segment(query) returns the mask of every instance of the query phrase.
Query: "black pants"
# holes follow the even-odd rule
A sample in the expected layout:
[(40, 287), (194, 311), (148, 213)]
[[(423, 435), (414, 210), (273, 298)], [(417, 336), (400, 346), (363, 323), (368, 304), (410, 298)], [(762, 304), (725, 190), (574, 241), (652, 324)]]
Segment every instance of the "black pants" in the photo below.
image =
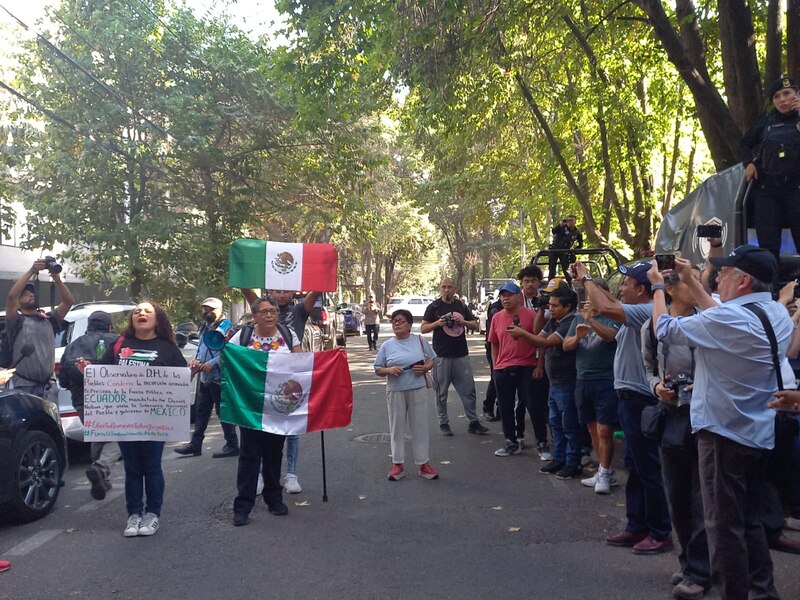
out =
[(777, 600), (778, 596), (773, 583), (773, 566), (764, 529), (758, 517), (760, 481), (763, 477), (767, 451), (740, 444), (716, 434), (701, 429), (697, 435), (700, 479), (703, 501), (705, 522), (714, 583), (720, 586), (721, 596), (727, 600)]
[(696, 439), (692, 437), (691, 442), (681, 449), (660, 449), (661, 465), (665, 493), (668, 501), (672, 524), (678, 538), (681, 548), (679, 560), (684, 578), (707, 589), (711, 586), (710, 561), (704, 519), (702, 497), (699, 478), (699, 469), (696, 445)]
[[(211, 415), (213, 408), (219, 417), (220, 413), (221, 385), (212, 382), (206, 383), (198, 382), (196, 401), (195, 425), (193, 434), (191, 440), (191, 445), (197, 448), (202, 448), (204, 437)], [(232, 424), (221, 422), (224, 438), (227, 445), (234, 448), (239, 447), (236, 430), (236, 426)]]
[(529, 413), (537, 444), (547, 444), (547, 428), (549, 417), (549, 380), (544, 372), (541, 379), (532, 378), (528, 390), (528, 395), (524, 402), (519, 402), (516, 409), (517, 429), (517, 437), (523, 437), (525, 430), (525, 409)]
[[(551, 279), (555, 277), (563, 277), (565, 273), (569, 272), (570, 263), (575, 261), (575, 257), (574, 253), (562, 252), (549, 252), (548, 278)], [(555, 268), (559, 262), (563, 272), (559, 273)]]
[(283, 448), (286, 436), (278, 435), (252, 429), (241, 427), (241, 447), (238, 461), (237, 480), (237, 486), (238, 494), (234, 501), (233, 509), (235, 513), (249, 514), (255, 503), (258, 478), (259, 466), (263, 466), (263, 473), (264, 483), (263, 496), (265, 503), (269, 506), (276, 502), (282, 502), (282, 487), (280, 483), (281, 467)]
[(517, 421), (515, 411), (516, 403), (518, 398), (524, 405), (530, 395), (533, 367), (513, 366), (502, 369), (495, 369), (493, 373), (502, 425), (503, 434), (509, 443), (517, 444)]
[(756, 230), (759, 246), (768, 250), (779, 260), (781, 242), (782, 228), (789, 228), (795, 245), (800, 253), (800, 181), (776, 181), (771, 177), (764, 175), (759, 183), (758, 196), (756, 207)]
[(365, 330), (368, 343), (368, 347), (371, 349), (376, 349), (379, 329), (378, 323), (373, 325), (365, 325)]

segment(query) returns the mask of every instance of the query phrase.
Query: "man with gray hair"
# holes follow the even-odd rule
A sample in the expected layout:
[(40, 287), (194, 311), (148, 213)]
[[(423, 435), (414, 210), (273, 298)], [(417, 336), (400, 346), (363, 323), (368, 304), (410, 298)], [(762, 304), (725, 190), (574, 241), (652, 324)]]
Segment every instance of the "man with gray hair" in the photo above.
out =
[(767, 406), (778, 388), (795, 389), (795, 379), (786, 355), (792, 331), (792, 322), (785, 307), (772, 300), (771, 289), (778, 265), (769, 250), (743, 244), (727, 257), (711, 257), (711, 262), (720, 269), (717, 278), (721, 305), (713, 301), (692, 274), (690, 261), (678, 259), (675, 264), (681, 280), (690, 287), (702, 312), (690, 317), (671, 317), (667, 311), (663, 281), (653, 284), (654, 300), (653, 317), (657, 325), (657, 337), (668, 342), (694, 346), (696, 361), (692, 402), (690, 412), (692, 430), (697, 436), (700, 479), (713, 582), (720, 586), (721, 596), (729, 600), (755, 598), (778, 599), (773, 580), (773, 568), (764, 527), (758, 517), (759, 494), (768, 454), (775, 444), (775, 413)]
[(460, 397), (469, 423), (467, 432), (484, 436), (489, 430), (481, 424), (476, 414), (476, 396), (474, 379), (469, 360), (469, 352), (465, 333), (466, 329), (476, 332), (479, 328), (478, 321), (464, 303), (454, 297), (455, 285), (452, 278), (446, 276), (440, 283), (441, 296), (427, 307), (422, 321), (420, 330), (422, 334), (433, 332), (433, 348), (438, 357), (434, 372), (436, 382), (437, 410), (441, 434), (447, 436), (453, 436), (447, 413), (447, 401), (449, 388), (452, 383)]

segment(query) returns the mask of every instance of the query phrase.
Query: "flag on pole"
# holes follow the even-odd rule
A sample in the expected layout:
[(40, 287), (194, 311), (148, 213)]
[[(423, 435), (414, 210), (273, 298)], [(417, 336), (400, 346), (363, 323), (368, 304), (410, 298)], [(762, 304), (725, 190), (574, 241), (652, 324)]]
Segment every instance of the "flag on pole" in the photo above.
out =
[(230, 246), (228, 284), (233, 287), (239, 287), (297, 291), (312, 291), (331, 292), (337, 290), (337, 278), (338, 256), (336, 248), (329, 244), (311, 244), (278, 242), (250, 239), (238, 239)]
[(292, 435), (347, 426), (351, 423), (353, 400), (352, 382), (345, 352), (339, 349), (312, 353), (269, 353), (229, 343), (223, 348), (221, 355), (222, 386), (221, 391), (221, 421), (281, 435)]

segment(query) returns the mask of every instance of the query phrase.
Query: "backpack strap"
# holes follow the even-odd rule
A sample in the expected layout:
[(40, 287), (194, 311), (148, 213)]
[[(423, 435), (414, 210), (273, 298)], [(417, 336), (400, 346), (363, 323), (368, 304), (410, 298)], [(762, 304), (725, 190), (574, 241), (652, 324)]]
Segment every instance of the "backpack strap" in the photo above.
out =
[(252, 324), (245, 324), (241, 329), (239, 343), (241, 346), (248, 347), (249, 343), (253, 333), (254, 328)]
[(278, 322), (277, 325), (278, 330), (286, 342), (291, 351), (292, 346), (292, 342), (295, 336), (292, 336), (291, 332), (289, 327), (283, 323)]
[(113, 349), (113, 355), (114, 357), (118, 357), (121, 349), (121, 347), (124, 342), (126, 338), (124, 336), (120, 335), (114, 344)]
[(776, 377), (779, 391), (784, 389), (779, 357), (777, 340), (772, 326), (767, 316), (761, 307), (754, 303), (749, 303), (742, 306), (754, 313), (760, 320), (769, 340), (771, 349), (773, 363), (776, 371)]

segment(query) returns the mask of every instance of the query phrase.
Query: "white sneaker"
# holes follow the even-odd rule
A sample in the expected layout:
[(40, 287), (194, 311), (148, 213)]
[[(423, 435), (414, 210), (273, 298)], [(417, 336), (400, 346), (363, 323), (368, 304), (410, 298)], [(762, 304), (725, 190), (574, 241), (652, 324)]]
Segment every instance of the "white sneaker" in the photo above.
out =
[(296, 475), (292, 473), (286, 473), (284, 480), (284, 488), (288, 494), (295, 494), (300, 493), (302, 489), (299, 483)]
[(134, 537), (139, 535), (140, 529), (142, 522), (141, 516), (136, 514), (131, 514), (128, 519), (124, 533), (124, 537)]
[(147, 512), (141, 522), (138, 533), (141, 536), (149, 536), (153, 535), (158, 531), (159, 525), (159, 519), (157, 515)]
[[(598, 482), (600, 482), (602, 476), (599, 468), (598, 470), (592, 477), (581, 480), (581, 484), (587, 487), (594, 487), (596, 493), (606, 494), (610, 492), (610, 487), (614, 487), (619, 485), (614, 470), (609, 470), (604, 474), (608, 479), (608, 491), (602, 491), (598, 491)], [(603, 483), (600, 488), (602, 490), (607, 486)]]
[(256, 495), (258, 495), (257, 496), (262, 494), (264, 487), (264, 483), (263, 476), (260, 472), (258, 476)]
[(594, 490), (596, 494), (609, 494), (611, 491), (611, 481), (613, 476), (611, 472), (602, 472), (598, 470)]
[(792, 517), (786, 518), (786, 528), (796, 531), (800, 531), (800, 519)]
[(549, 451), (548, 446), (546, 442), (542, 442), (537, 445), (537, 449), (539, 457), (541, 461), (552, 461), (553, 457), (552, 453)]

